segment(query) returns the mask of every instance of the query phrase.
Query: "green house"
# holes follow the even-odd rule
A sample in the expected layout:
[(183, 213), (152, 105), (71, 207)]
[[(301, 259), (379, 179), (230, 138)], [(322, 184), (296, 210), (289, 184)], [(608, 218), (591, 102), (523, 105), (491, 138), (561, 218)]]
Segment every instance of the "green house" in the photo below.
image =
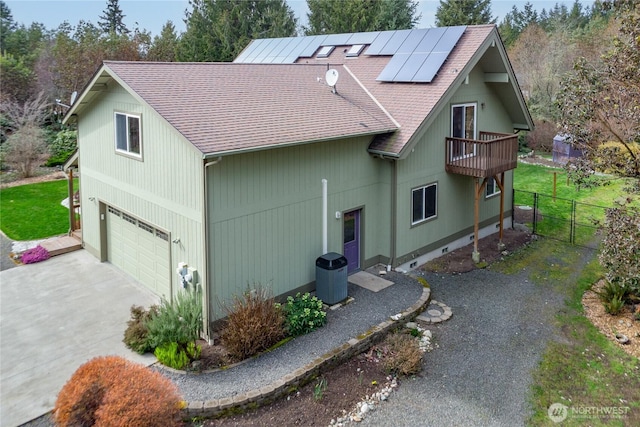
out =
[(189, 280), (202, 287), (208, 325), (223, 316), (220, 304), (255, 283), (268, 284), (277, 297), (315, 288), (315, 259), (329, 251), (346, 255), (349, 273), (377, 265), (408, 271), (437, 256), (495, 232), (511, 224), (512, 171), (516, 166), (518, 130), (532, 130), (532, 122), (495, 25), (488, 25), (254, 40), (233, 63), (164, 63), (104, 61), (64, 118), (78, 125), (82, 246), (101, 260), (111, 262), (157, 294), (170, 298)]

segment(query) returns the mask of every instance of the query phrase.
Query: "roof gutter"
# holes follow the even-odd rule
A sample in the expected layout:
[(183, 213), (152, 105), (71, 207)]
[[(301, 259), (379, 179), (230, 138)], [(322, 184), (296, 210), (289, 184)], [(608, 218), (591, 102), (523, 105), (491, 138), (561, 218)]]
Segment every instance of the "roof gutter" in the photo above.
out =
[[(273, 149), (284, 148), (322, 142), (334, 141), (359, 137), (376, 135), (393, 132), (397, 130), (397, 128), (386, 129), (367, 132), (349, 134), (330, 137), (326, 138), (303, 141), (297, 141), (275, 144), (263, 145), (265, 146), (251, 147), (242, 149), (221, 151), (207, 153), (202, 156), (204, 160), (226, 156), (228, 155), (243, 154)], [(391, 152), (389, 155), (393, 155)]]

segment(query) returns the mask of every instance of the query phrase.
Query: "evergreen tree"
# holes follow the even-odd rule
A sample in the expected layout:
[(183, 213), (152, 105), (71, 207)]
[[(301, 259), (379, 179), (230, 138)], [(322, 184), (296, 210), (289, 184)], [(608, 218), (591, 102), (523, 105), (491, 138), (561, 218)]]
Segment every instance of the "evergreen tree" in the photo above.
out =
[(436, 26), (474, 25), (495, 23), (496, 20), (492, 17), (491, 6), (491, 0), (441, 0), (436, 12)]
[(119, 5), (119, 0), (107, 0), (107, 7), (103, 12), (98, 23), (100, 29), (105, 33), (109, 34), (113, 33), (122, 35), (130, 33), (123, 21), (125, 16), (122, 11)]
[(189, 0), (192, 10), (187, 12), (186, 21), (187, 28), (178, 45), (178, 60), (199, 62), (204, 61), (232, 61), (247, 45), (252, 39), (261, 38), (286, 37), (295, 35), (297, 22), (293, 12), (284, 0)]
[(171, 21), (167, 21), (163, 27), (160, 35), (155, 37), (147, 55), (147, 60), (154, 61), (172, 62), (176, 61), (176, 57), (178, 45), (178, 37), (176, 34), (175, 27)]
[(532, 3), (526, 2), (521, 12), (515, 5), (514, 5), (509, 13), (506, 14), (499, 26), (499, 31), (505, 46), (509, 47), (515, 42), (526, 27), (531, 24), (538, 23), (538, 15), (536, 11), (533, 7)]
[(306, 0), (310, 11), (308, 15), (309, 26), (304, 28), (305, 35), (346, 33), (414, 28), (421, 15), (416, 15), (417, 2), (412, 0)]
[(6, 48), (6, 41), (8, 36), (15, 30), (16, 26), (11, 12), (9, 8), (4, 1), (0, 1), (0, 52), (5, 52)]

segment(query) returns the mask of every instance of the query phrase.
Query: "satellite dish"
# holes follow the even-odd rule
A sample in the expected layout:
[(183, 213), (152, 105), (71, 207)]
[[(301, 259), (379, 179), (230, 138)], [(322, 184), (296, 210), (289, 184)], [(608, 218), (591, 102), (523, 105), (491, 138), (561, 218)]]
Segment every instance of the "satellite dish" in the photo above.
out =
[(338, 80), (339, 75), (337, 70), (335, 69), (328, 69), (325, 75), (325, 80), (328, 85), (332, 87), (334, 87), (336, 84)]
[(76, 99), (78, 94), (77, 91), (74, 91), (71, 95), (70, 101), (70, 105), (73, 105)]

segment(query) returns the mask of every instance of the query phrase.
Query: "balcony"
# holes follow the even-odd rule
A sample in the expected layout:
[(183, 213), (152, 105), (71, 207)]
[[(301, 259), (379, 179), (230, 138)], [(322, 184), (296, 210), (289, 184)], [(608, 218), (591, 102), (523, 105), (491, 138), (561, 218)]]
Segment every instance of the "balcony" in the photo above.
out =
[(480, 132), (480, 140), (446, 137), (446, 172), (482, 178), (492, 177), (517, 167), (517, 158), (518, 144), (517, 135), (488, 132)]

